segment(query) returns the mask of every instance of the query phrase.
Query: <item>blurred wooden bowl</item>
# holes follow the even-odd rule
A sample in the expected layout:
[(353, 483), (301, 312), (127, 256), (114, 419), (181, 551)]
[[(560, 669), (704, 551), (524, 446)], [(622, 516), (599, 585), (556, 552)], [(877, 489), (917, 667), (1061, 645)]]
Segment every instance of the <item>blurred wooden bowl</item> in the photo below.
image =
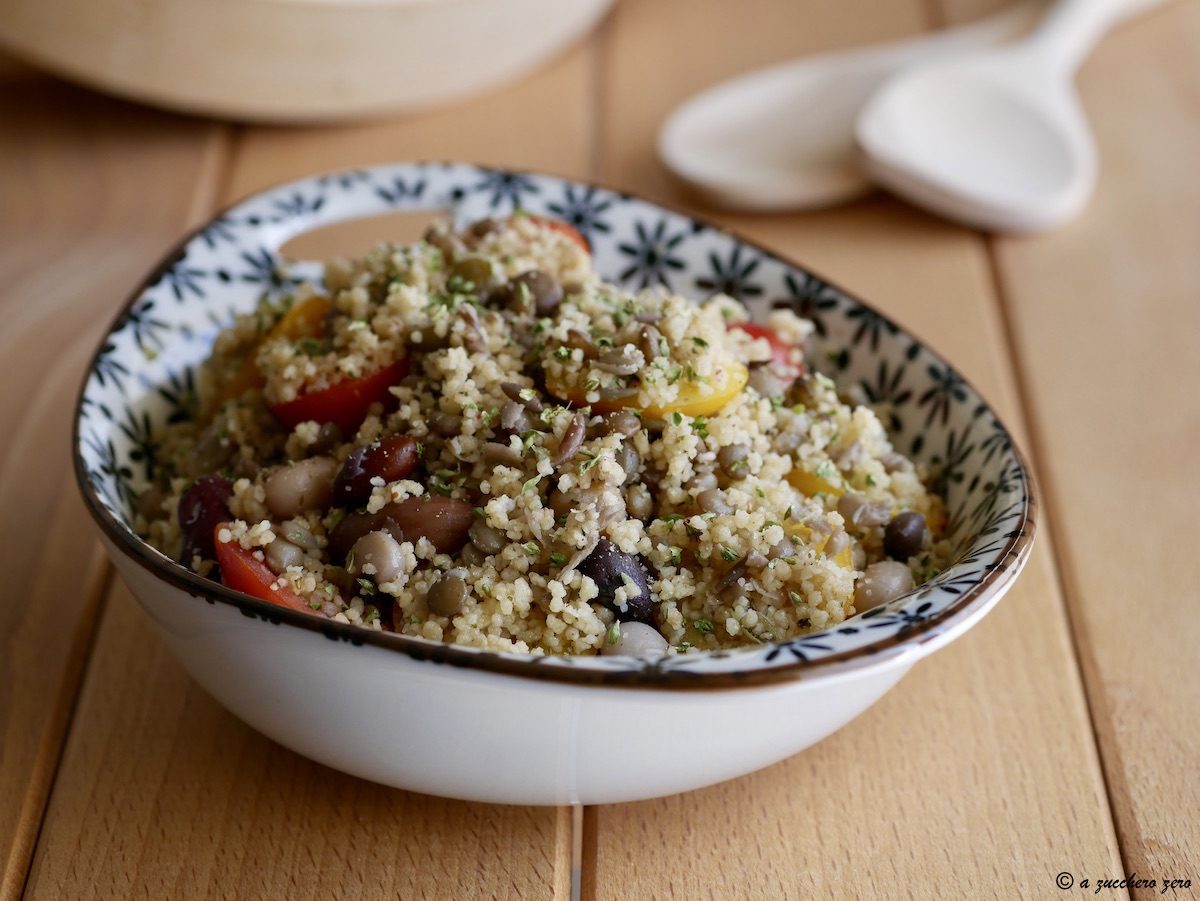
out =
[(288, 123), (346, 120), (436, 105), (498, 85), (536, 67), (590, 29), (614, 0), (149, 0), (0, 0), (0, 44), (12, 54), (64, 77), (122, 97), (178, 111), (246, 121)]

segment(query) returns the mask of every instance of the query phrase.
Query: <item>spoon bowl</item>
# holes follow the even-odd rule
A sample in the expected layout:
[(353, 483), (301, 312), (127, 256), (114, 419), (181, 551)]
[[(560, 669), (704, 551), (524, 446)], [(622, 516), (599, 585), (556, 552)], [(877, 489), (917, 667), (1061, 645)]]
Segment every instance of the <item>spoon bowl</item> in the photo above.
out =
[(1010, 40), (1029, 27), (1040, 4), (1027, 0), (984, 20), (913, 39), (854, 50), (817, 55), (745, 74), (701, 93), (677, 108), (664, 123), (659, 135), (658, 153), (668, 168), (711, 203), (726, 208), (763, 212), (826, 207), (863, 195), (873, 188), (856, 155), (854, 128), (859, 111), (875, 89), (897, 70), (919, 61), (949, 58)]
[(1053, 80), (1039, 72), (1037, 61), (1028, 51), (1000, 51), (971, 60), (926, 67), (890, 82), (865, 105), (857, 127), (857, 139), (863, 151), (863, 168), (876, 182), (946, 217), (977, 227), (1002, 231), (1039, 231), (1056, 227), (1077, 215), (1086, 204), (1097, 178), (1097, 154), (1092, 132), (1070, 82)]
[(1042, 231), (1062, 225), (1083, 210), (1092, 192), (1098, 171), (1096, 143), (1073, 85), (1073, 74), (1089, 50), (1112, 25), (1163, 0), (1058, 0), (1032, 35), (1010, 46), (956, 59), (908, 68), (887, 80), (862, 108), (855, 127), (864, 169), (881, 185), (944, 216), (974, 227), (997, 231)]

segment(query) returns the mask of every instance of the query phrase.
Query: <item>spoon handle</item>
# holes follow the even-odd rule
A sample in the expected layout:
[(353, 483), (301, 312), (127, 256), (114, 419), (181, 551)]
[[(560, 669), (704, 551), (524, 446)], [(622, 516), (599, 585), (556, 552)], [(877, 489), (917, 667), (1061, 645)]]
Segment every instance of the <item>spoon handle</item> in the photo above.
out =
[(1028, 39), (1029, 46), (1067, 75), (1073, 74), (1094, 46), (1109, 30), (1127, 19), (1160, 5), (1167, 0), (1059, 0), (1051, 6), (1038, 28)]

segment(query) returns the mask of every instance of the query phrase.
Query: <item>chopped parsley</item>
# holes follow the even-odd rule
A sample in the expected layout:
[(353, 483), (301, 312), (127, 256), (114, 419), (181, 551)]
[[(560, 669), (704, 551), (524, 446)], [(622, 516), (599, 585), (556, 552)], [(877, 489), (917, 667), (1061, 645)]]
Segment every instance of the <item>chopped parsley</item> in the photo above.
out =
[(296, 355), (299, 356), (303, 355), (312, 357), (322, 355), (328, 351), (325, 343), (315, 338), (308, 337), (300, 340), (297, 345)]

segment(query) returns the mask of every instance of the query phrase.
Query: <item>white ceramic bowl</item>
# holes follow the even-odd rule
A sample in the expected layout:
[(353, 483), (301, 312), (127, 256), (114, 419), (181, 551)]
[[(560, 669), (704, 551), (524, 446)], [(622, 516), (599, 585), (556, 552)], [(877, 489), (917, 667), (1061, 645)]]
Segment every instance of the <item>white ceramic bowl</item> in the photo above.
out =
[(6, 3), (0, 21), (0, 44), (11, 53), (68, 78), (126, 98), (179, 111), (250, 121), (290, 123), (345, 120), (443, 103), (495, 87), (536, 67), (593, 27), (613, 0), (176, 0), (148, 4), (140, 0), (69, 0), (55, 3)]
[[(546, 176), (429, 162), (338, 173), (280, 186), (229, 209), (190, 238), (135, 292), (102, 343), (81, 391), (74, 434), (78, 483), (114, 562), (171, 649), (197, 681), (233, 713), (285, 746), (341, 770), (394, 786), (456, 798), (525, 804), (606, 803), (666, 795), (735, 777), (792, 755), (850, 721), (892, 687), (917, 660), (966, 631), (998, 601), (1022, 568), (1032, 543), (1036, 507), (1030, 475), (1000, 421), (951, 367), (879, 313), (812, 274), (701, 222), (614, 191)], [(858, 384), (881, 410), (900, 451), (938, 466), (958, 559), (944, 573), (909, 594), (819, 634), (753, 649), (643, 660), (627, 657), (551, 658), (489, 653), (335, 623), (267, 604), (200, 578), (143, 543), (128, 527), (131, 505), (146, 481), (156, 425), (179, 413), (179, 400), (217, 331), (266, 292), (286, 291), (299, 276), (320, 277), (316, 264), (283, 265), (277, 249), (300, 232), (338, 221), (404, 210), (443, 209), (462, 223), (519, 207), (572, 222), (589, 238), (600, 274), (631, 287), (660, 282), (698, 298), (720, 290), (741, 298), (759, 316), (776, 303), (790, 305), (817, 324), (818, 355), (842, 385)]]

